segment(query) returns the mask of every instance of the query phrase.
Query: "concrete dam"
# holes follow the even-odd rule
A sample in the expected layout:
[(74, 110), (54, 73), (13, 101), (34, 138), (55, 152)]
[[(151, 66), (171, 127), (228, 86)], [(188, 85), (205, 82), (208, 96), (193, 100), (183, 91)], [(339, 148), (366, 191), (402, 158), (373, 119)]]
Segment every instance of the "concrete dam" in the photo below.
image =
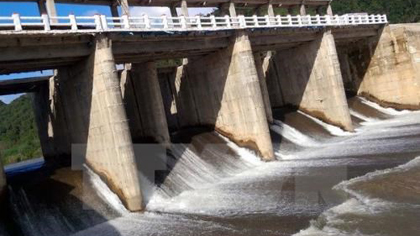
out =
[[(7, 176), (0, 165), (0, 194), (3, 202), (18, 201), (7, 210), (26, 217), (13, 224), (26, 229), (5, 229), (5, 233), (21, 235), (93, 235), (106, 232), (112, 235), (152, 235), (144, 225), (157, 221), (169, 222), (171, 215), (187, 208), (187, 219), (174, 217), (188, 236), (204, 227), (214, 227), (208, 235), (258, 235), (258, 229), (252, 229), (246, 234), (238, 229), (259, 218), (249, 212), (270, 212), (263, 226), (273, 231), (269, 235), (289, 235), (307, 227), (306, 223), (290, 224), (291, 217), (269, 215), (283, 201), (300, 198), (295, 193), (273, 203), (274, 193), (266, 189), (278, 189), (271, 179), (259, 176), (249, 168), (269, 173), (280, 172), (296, 174), (312, 156), (329, 157), (331, 152), (340, 157), (340, 150), (348, 150), (341, 160), (351, 167), (342, 177), (343, 162), (333, 164), (339, 180), (346, 180), (379, 169), (394, 167), (414, 158), (419, 137), (416, 110), (420, 110), (420, 24), (389, 25), (386, 15), (348, 14), (335, 16), (329, 0), (294, 1), (290, 0), (217, 0), (126, 1), (88, 0), (84, 1), (60, 0), (55, 2), (105, 5), (111, 7), (112, 17), (97, 14), (93, 16), (58, 16), (54, 0), (37, 1), (41, 15), (37, 16), (22, 16), (17, 13), (0, 17), (0, 74), (6, 74), (46, 70), (54, 70), (53, 76), (0, 81), (0, 95), (30, 92), (47, 174), (30, 174), (28, 179), (49, 179), (30, 187), (14, 187), (26, 184), (26, 180)], [(38, 205), (56, 204), (55, 209), (47, 207), (39, 210), (29, 198), (43, 199), (36, 188), (48, 191), (55, 188), (51, 181), (59, 179), (78, 188), (86, 174), (101, 184), (90, 184), (107, 191), (108, 201), (119, 203), (111, 211), (105, 200), (97, 200), (95, 190), (88, 188), (85, 205), (98, 211), (94, 216), (88, 211), (74, 211), (60, 196), (48, 198), (49, 204), (39, 200)], [(234, 188), (229, 196), (227, 189), (202, 189), (199, 195), (190, 194), (192, 190), (218, 182), (223, 182), (235, 174), (243, 178), (265, 179), (252, 186), (268, 195), (241, 198)], [(397, 160), (380, 152), (358, 154), (357, 148), (386, 145), (372, 140), (377, 138), (375, 128), (401, 132), (401, 138), (413, 137), (414, 141), (394, 142), (386, 151), (403, 149), (407, 157)], [(318, 192), (315, 212), (319, 213), (342, 202), (337, 196), (328, 198), (331, 186), (326, 185)], [(130, 6), (170, 7), (171, 16), (131, 16)], [(246, 219), (232, 219), (232, 228), (213, 215), (221, 212), (229, 216), (239, 209), (230, 196), (238, 197)], [(216, 15), (189, 16), (189, 7), (210, 7), (219, 9)], [(299, 178), (283, 178), (281, 191), (295, 191)], [(356, 170), (358, 165), (367, 164), (373, 155), (384, 155), (384, 161), (362, 170)], [(312, 163), (308, 173), (317, 176), (324, 166)], [(295, 163), (281, 163), (297, 153), (305, 158)], [(87, 170), (87, 174), (63, 170), (63, 166)], [(119, 217), (144, 211), (144, 218)], [(280, 234), (275, 230), (278, 219), (286, 231)], [(289, 15), (275, 15), (276, 8), (286, 9)], [(352, 135), (356, 136), (345, 146), (341, 141)], [(161, 61), (176, 61), (174, 65), (160, 66)], [(394, 118), (395, 127), (381, 121)], [(157, 230), (165, 230), (168, 225), (155, 225)], [(145, 172), (152, 172), (153, 179), (144, 178)], [(244, 11), (254, 11), (253, 16), (243, 16)], [(141, 221), (139, 228), (131, 227), (134, 221)], [(313, 215), (306, 215), (301, 218), (309, 222)], [(364, 158), (358, 161), (351, 159), (357, 154)], [(203, 211), (210, 213), (202, 218), (198, 217)], [(174, 229), (166, 235), (177, 235)], [(213, 190), (221, 194), (213, 197)], [(105, 223), (112, 219), (111, 227)], [(209, 226), (206, 221), (217, 222)], [(243, 179), (234, 185), (241, 186)]]

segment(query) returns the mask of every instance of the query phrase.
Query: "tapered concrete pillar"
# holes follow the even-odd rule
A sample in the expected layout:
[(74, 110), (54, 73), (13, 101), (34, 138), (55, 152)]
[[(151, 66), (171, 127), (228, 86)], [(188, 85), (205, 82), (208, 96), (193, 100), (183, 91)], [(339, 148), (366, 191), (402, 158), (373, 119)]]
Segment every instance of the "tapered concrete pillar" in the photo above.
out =
[[(68, 137), (70, 140), (70, 144), (83, 144), (87, 142), (89, 121), (90, 106), (86, 105), (90, 103), (89, 99), (91, 96), (91, 86), (85, 86), (89, 83), (84, 79), (88, 76), (85, 73), (85, 69), (82, 64), (70, 67), (63, 67), (58, 69), (57, 78), (58, 86), (55, 87), (60, 95), (62, 107), (64, 108), (64, 115), (66, 118), (68, 130)], [(87, 97), (86, 101), (79, 98)]]
[(327, 15), (333, 16), (333, 12), (332, 7), (330, 2), (327, 7)]
[(107, 38), (103, 36), (97, 36), (95, 52), (89, 57), (87, 66), (93, 66), (91, 77), (85, 79), (92, 79), (92, 92), (90, 113), (89, 132), (87, 143), (86, 161), (95, 171), (105, 178), (113, 190), (118, 194), (129, 210), (136, 211), (142, 209), (142, 198), (140, 190), (140, 184), (135, 161), (133, 146), (126, 114), (124, 106), (122, 102), (122, 96), (111, 47), (111, 41)]
[(403, 24), (401, 25), (394, 25), (385, 27), (377, 36), (356, 43), (352, 43), (345, 45), (340, 45), (339, 52), (342, 59), (341, 67), (345, 78), (349, 81), (346, 88), (353, 92), (379, 103), (384, 106), (391, 107), (398, 109), (411, 109), (415, 110), (420, 109), (420, 29), (418, 25)]
[(235, 7), (235, 3), (231, 1), (230, 3), (229, 1), (229, 13), (231, 17), (237, 17), (236, 9)]
[(169, 147), (170, 141), (169, 133), (165, 113), (155, 62), (146, 62), (148, 63), (136, 64), (132, 64), (132, 70), (124, 71), (121, 77), (121, 86), (123, 90), (123, 96), (127, 112), (130, 122), (130, 128), (133, 140), (140, 140), (150, 138), (157, 142), (162, 144), (166, 147)]
[(186, 0), (181, 0), (181, 14), (184, 16), (188, 17), (189, 15), (188, 9), (187, 2)]
[(113, 2), (113, 3), (110, 7), (112, 17), (120, 17), (119, 13), (118, 8), (117, 2)]
[[(255, 150), (259, 153), (264, 160), (270, 160), (274, 159), (273, 151), (259, 78), (255, 64), (250, 42), (245, 32), (239, 31), (233, 40), (232, 44), (227, 48), (194, 61), (187, 66), (187, 75), (183, 77), (178, 89), (178, 96), (183, 99), (177, 99), (177, 106), (180, 105), (180, 122), (182, 122), (182, 116), (191, 118), (189, 125), (203, 125), (212, 126), (218, 131), (228, 137), (239, 145), (246, 146)], [(188, 104), (178, 104), (184, 101)]]
[(169, 7), (171, 15), (171, 17), (177, 17), (178, 15), (176, 8), (176, 5), (173, 5)]
[(277, 72), (277, 81), (282, 91), (281, 95), (285, 104), (294, 106), (324, 121), (338, 126), (349, 131), (353, 130), (352, 122), (350, 117), (348, 105), (346, 99), (340, 67), (333, 35), (329, 32), (325, 32), (317, 39), (309, 43), (293, 48), (277, 52), (274, 58)]
[[(55, 17), (57, 16), (57, 12), (54, 0), (39, 0), (38, 3), (38, 7), (40, 14), (46, 14), (50, 16), (51, 17)], [(51, 22), (55, 23), (59, 23), (57, 19), (52, 19)]]
[(126, 15), (128, 16), (130, 15), (130, 11), (129, 7), (128, 0), (114, 0), (118, 4), (114, 4), (115, 6), (118, 5), (121, 7), (121, 13), (122, 15)]
[(301, 4), (300, 7), (300, 15), (306, 15), (306, 6), (303, 4)]
[(269, 4), (268, 5), (267, 12), (268, 16), (273, 17), (275, 16), (273, 5), (271, 3)]
[(92, 169), (104, 179), (109, 186), (120, 198), (126, 207), (132, 211), (138, 211), (142, 209), (142, 197), (131, 136), (127, 117), (123, 102), (119, 79), (112, 52), (111, 42), (105, 35), (97, 35), (95, 40), (94, 51), (88, 58), (71, 67), (67, 71), (59, 71), (63, 74), (61, 84), (64, 103), (70, 105), (67, 113), (76, 112), (70, 116), (75, 119), (69, 122), (69, 126), (76, 129), (71, 131), (73, 144), (86, 144), (85, 156), (86, 162)]
[(56, 85), (56, 77), (54, 76), (50, 78), (49, 84), (42, 85), (39, 90), (31, 94), (33, 107), (35, 115), (35, 120), (37, 124), (38, 135), (39, 137), (44, 158), (48, 164), (64, 164), (69, 163), (71, 152), (70, 138), (69, 136), (67, 124), (67, 118), (64, 111), (65, 107), (63, 106), (58, 88)]
[(48, 84), (43, 85), (45, 86), (40, 86), (39, 90), (31, 94), (32, 106), (33, 106), (35, 121), (37, 125), (38, 135), (40, 142), (43, 156), (47, 162), (54, 158), (55, 154), (53, 140), (53, 129), (52, 124), (50, 118), (50, 108), (49, 93), (49, 89)]
[(260, 85), (265, 107), (266, 116), (269, 123), (273, 123), (272, 108), (270, 102), (267, 86), (266, 79), (266, 77), (261, 56), (258, 52), (257, 54), (254, 54), (255, 63), (258, 74), (259, 80)]

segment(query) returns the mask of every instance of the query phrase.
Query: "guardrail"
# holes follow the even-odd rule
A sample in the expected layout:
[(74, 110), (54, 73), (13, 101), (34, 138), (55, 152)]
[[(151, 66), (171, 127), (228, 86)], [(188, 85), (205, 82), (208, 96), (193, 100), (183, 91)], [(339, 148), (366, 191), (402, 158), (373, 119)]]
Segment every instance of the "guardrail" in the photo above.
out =
[(14, 14), (10, 17), (0, 17), (0, 31), (5, 30), (12, 30), (16, 31), (29, 30), (41, 30), (48, 31), (52, 30), (93, 31), (119, 31), (123, 30), (130, 31), (166, 31), (189, 30), (209, 30), (232, 29), (267, 27), (306, 27), (329, 26), (363, 25), (380, 24), (384, 24), (388, 23), (386, 15), (340, 15), (331, 16), (327, 15), (323, 16), (318, 15), (314, 16), (307, 15), (303, 16), (300, 15), (294, 16), (289, 15), (283, 16), (278, 15), (274, 17), (264, 16), (253, 16), (247, 17), (241, 15), (237, 17), (224, 16), (220, 17), (213, 16), (203, 16), (187, 17), (183, 16), (177, 17), (169, 17), (165, 16), (157, 17), (152, 17), (145, 15), (139, 17), (122, 15), (122, 17), (106, 17), (105, 15), (83, 16), (79, 16), (71, 15), (67, 16), (49, 17), (48, 15), (34, 16), (21, 16), (18, 14)]

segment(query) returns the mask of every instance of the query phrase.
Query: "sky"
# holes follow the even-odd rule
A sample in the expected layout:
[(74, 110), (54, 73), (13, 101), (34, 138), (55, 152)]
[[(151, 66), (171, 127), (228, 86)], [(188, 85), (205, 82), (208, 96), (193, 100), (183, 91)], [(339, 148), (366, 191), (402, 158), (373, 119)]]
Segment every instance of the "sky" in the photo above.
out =
[[(79, 16), (91, 16), (97, 14), (103, 14), (111, 17), (110, 7), (106, 6), (71, 4), (56, 4), (56, 7), (58, 16), (66, 16), (72, 13), (73, 14)], [(40, 14), (36, 2), (0, 2), (0, 16), (10, 16), (14, 13), (18, 13), (23, 16), (37, 16)], [(170, 15), (170, 10), (166, 7), (133, 7), (129, 9), (132, 16), (140, 16), (144, 14), (151, 16), (162, 16), (163, 14)], [(0, 80), (17, 79), (49, 75), (52, 75), (52, 71), (37, 71), (33, 72), (5, 75), (0, 75)], [(189, 8), (189, 14), (192, 16), (199, 14), (206, 14), (212, 12), (213, 8)], [(8, 104), (9, 103), (21, 95), (22, 94), (15, 94), (13, 95), (0, 96), (0, 100)], [(178, 13), (180, 13), (180, 9), (178, 9)]]

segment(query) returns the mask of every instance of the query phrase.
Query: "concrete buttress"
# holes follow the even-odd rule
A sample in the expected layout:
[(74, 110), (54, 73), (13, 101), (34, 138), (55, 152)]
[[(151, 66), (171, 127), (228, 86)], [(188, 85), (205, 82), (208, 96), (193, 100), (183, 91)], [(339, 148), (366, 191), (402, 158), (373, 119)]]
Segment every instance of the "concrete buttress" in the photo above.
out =
[(111, 46), (112, 42), (104, 35), (96, 35), (94, 50), (88, 58), (67, 69), (59, 71), (61, 81), (60, 85), (65, 105), (70, 105), (67, 109), (67, 116), (75, 119), (69, 119), (69, 124), (73, 144), (86, 144), (85, 156), (88, 166), (105, 179), (110, 188), (115, 192), (130, 211), (139, 211), (143, 208), (139, 177), (136, 165), (134, 150), (127, 117), (123, 102), (119, 80)]
[(176, 98), (179, 119), (182, 126), (206, 125), (212, 126), (218, 131), (240, 145), (249, 147), (259, 152), (264, 160), (273, 160), (274, 156), (262, 92), (250, 42), (246, 32), (238, 31), (234, 37), (230, 46), (191, 62), (187, 66), (186, 75), (179, 73), (176, 80), (177, 94)]
[(123, 97), (126, 107), (128, 117), (130, 121), (130, 129), (134, 141), (150, 138), (157, 142), (162, 144), (166, 147), (169, 147), (170, 139), (166, 117), (155, 62), (148, 62), (140, 64), (132, 64), (131, 69), (129, 70), (123, 70), (121, 78), (121, 86), (123, 93)]
[(348, 131), (353, 131), (353, 127), (347, 102), (334, 39), (333, 35), (329, 32), (324, 32), (315, 40), (296, 47), (280, 51), (277, 51), (272, 61), (275, 67), (273, 71), (270, 71), (269, 84), (277, 84), (277, 86), (270, 86), (270, 100), (275, 101), (274, 105), (279, 105), (280, 100), (285, 105), (290, 105), (296, 107), (305, 112), (326, 122), (340, 127)]
[(403, 24), (399, 25), (393, 25), (385, 27), (377, 36), (354, 43), (339, 45), (338, 49), (341, 60), (341, 66), (346, 83), (346, 88), (354, 93), (368, 98), (384, 106), (400, 109), (420, 109), (420, 26), (415, 24)]
[[(265, 69), (260, 55), (258, 53), (254, 55), (254, 56), (260, 84), (264, 102), (267, 119), (269, 123), (273, 123), (273, 118), (271, 105), (267, 86)], [(265, 58), (269, 58), (272, 56), (267, 56)], [(271, 54), (271, 52), (268, 53)]]

